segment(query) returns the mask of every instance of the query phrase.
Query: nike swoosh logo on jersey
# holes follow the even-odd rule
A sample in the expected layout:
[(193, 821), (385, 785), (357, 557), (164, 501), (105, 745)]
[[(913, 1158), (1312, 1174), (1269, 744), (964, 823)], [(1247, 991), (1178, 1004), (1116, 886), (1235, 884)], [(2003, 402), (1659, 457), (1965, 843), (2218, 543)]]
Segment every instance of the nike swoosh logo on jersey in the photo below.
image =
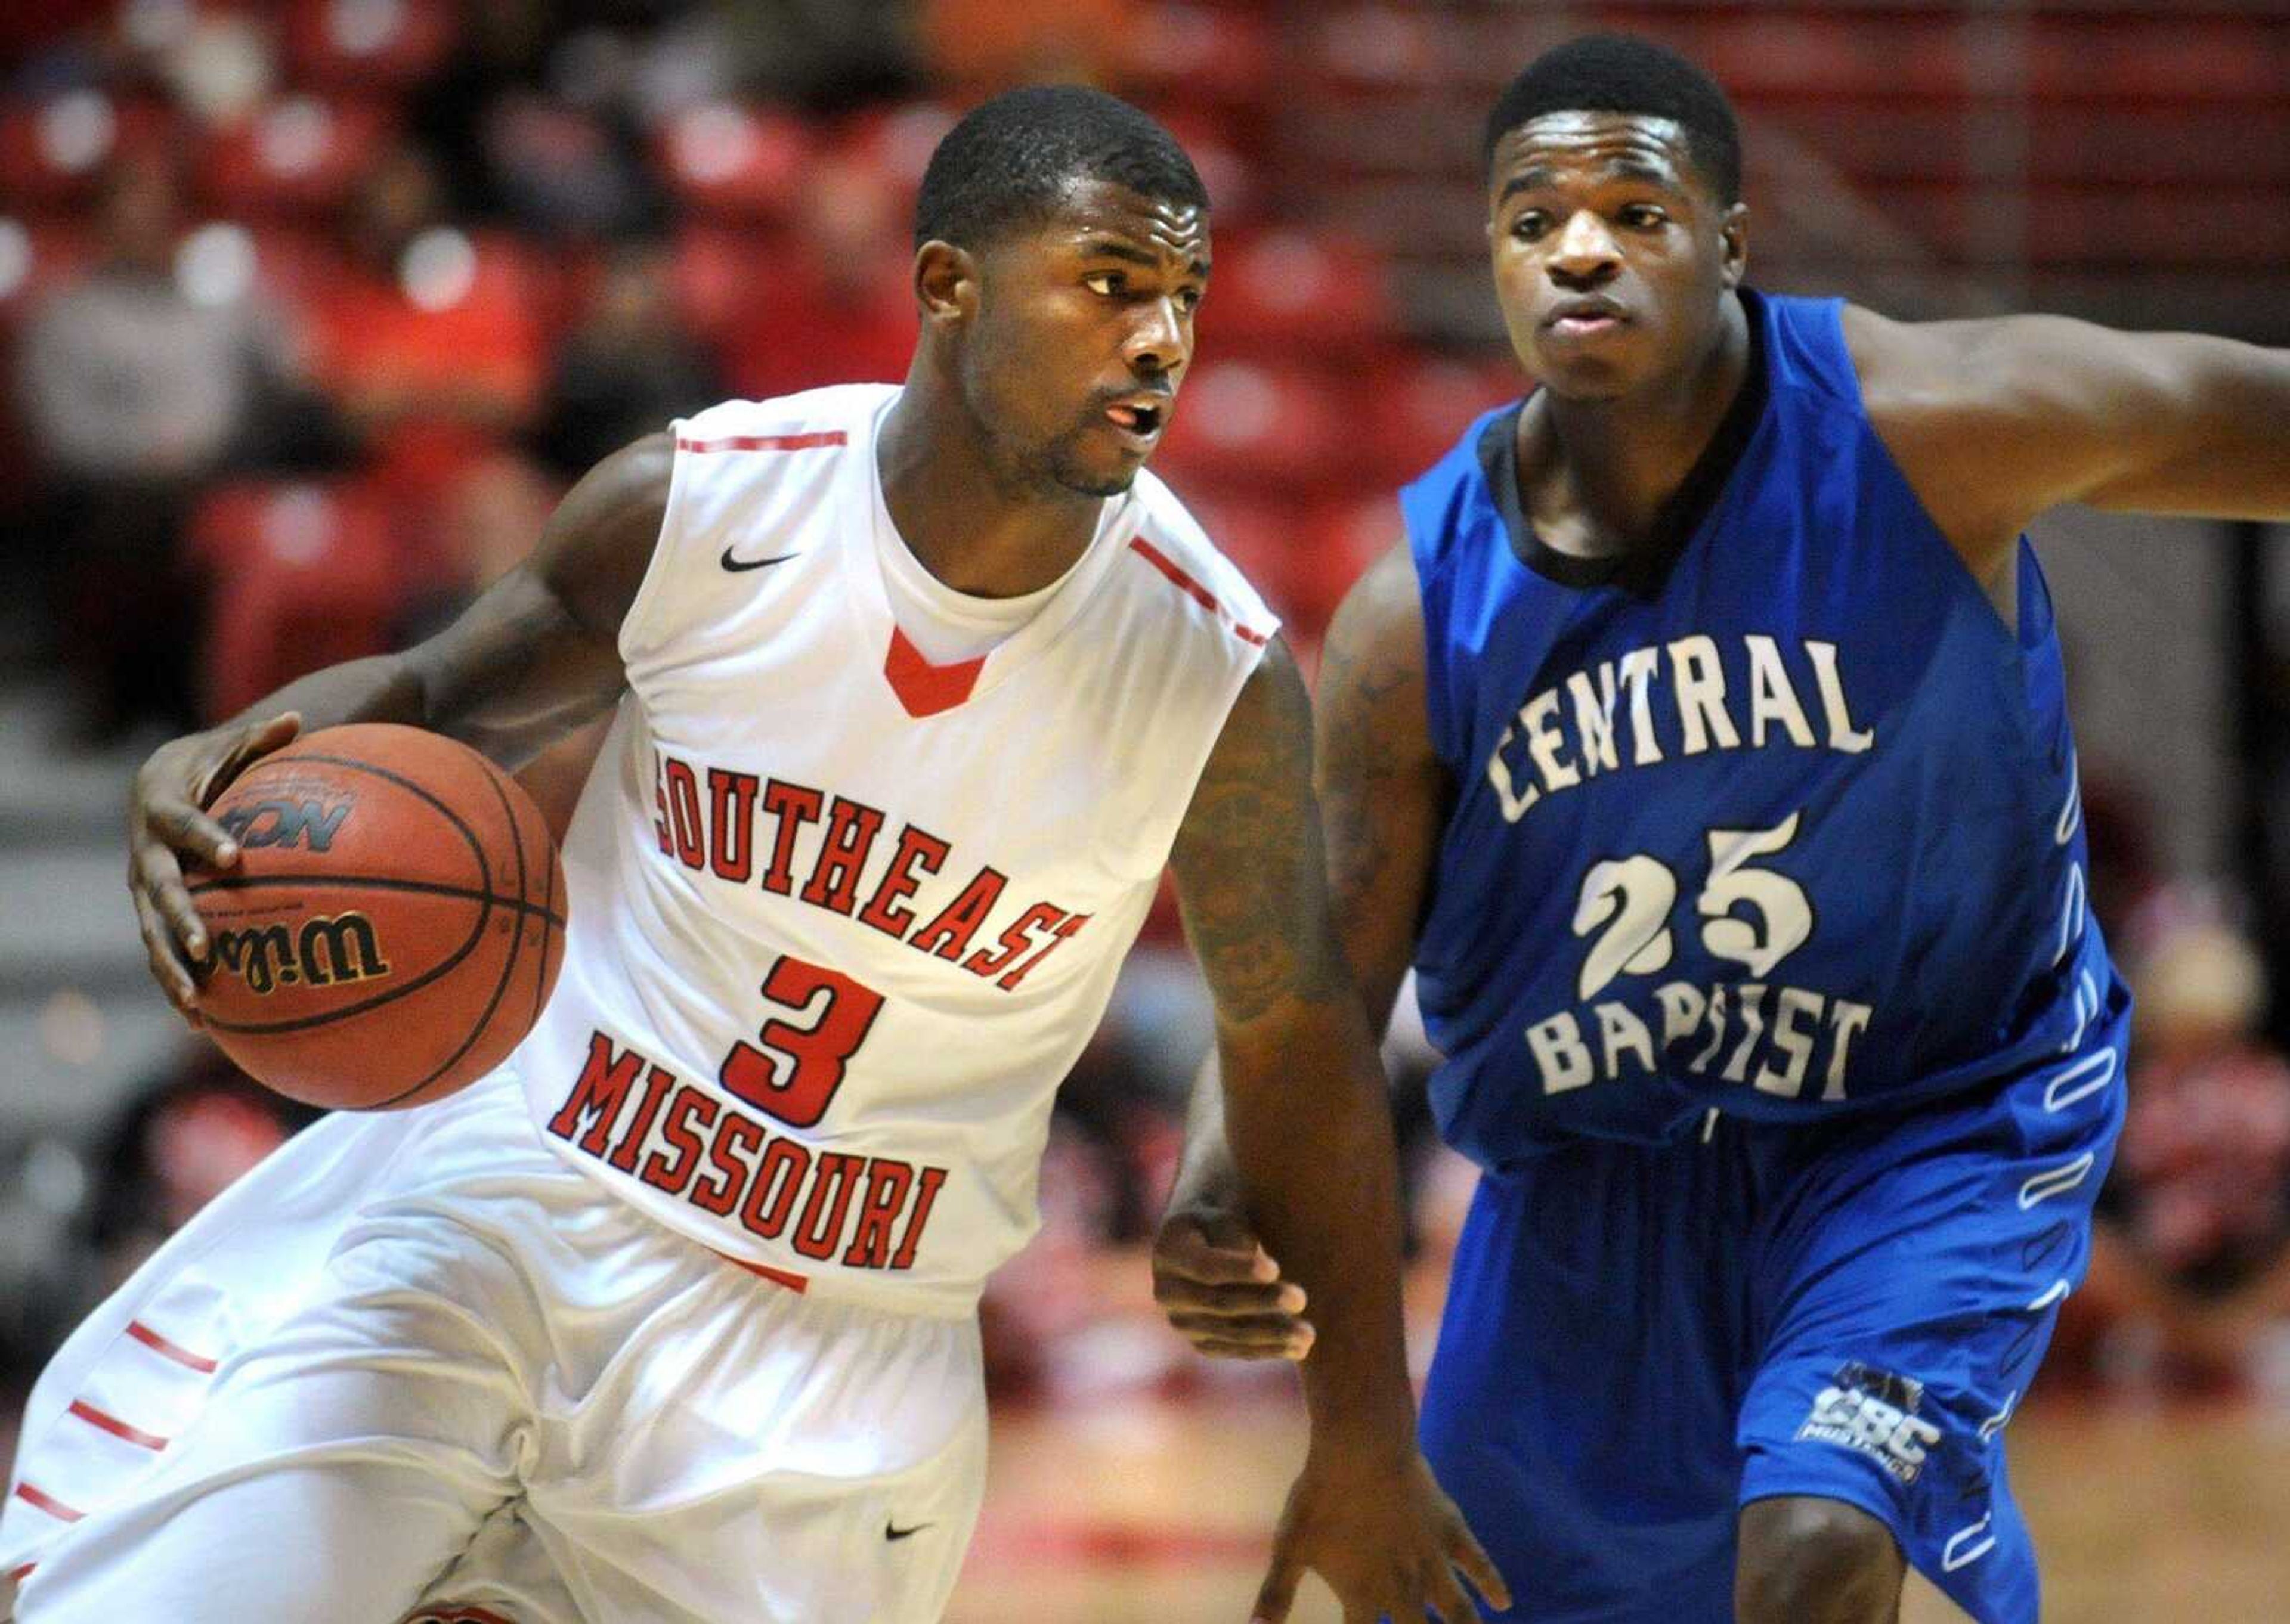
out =
[(898, 1528), (895, 1524), (886, 1523), (885, 1537), (887, 1541), (894, 1541), (903, 1540), (929, 1528), (931, 1524), (918, 1524), (904, 1529)]
[(751, 559), (736, 558), (733, 548), (727, 546), (720, 558), (721, 567), (727, 572), (738, 572), (764, 568), (799, 556), (798, 551)]

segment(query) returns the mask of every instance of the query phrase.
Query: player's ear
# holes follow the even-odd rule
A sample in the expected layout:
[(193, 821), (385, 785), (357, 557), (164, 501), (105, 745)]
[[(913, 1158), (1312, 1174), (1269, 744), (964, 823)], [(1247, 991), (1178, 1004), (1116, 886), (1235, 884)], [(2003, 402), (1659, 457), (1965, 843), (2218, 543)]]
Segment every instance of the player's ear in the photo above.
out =
[(958, 324), (975, 314), (980, 291), (977, 261), (969, 252), (942, 240), (933, 238), (917, 248), (913, 267), (913, 284), (924, 324)]
[(1724, 285), (1729, 290), (1738, 286), (1746, 276), (1750, 216), (1748, 204), (1737, 202), (1728, 207), (1718, 223)]

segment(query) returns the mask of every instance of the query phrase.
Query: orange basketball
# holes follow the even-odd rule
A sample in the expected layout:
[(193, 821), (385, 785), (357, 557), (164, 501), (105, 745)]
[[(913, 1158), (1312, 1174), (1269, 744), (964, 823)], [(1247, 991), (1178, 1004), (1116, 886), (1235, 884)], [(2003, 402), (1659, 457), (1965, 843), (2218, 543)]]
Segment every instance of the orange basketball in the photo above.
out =
[(331, 728), (299, 739), (252, 765), (209, 810), (241, 846), (239, 865), (225, 873), (193, 871), (188, 887), (212, 939), (198, 1006), (208, 1031), (244, 1069), (276, 1092), (324, 1108), (382, 1110), (421, 1104), (460, 1089), (500, 1063), (531, 1028), (549, 996), (561, 963), (565, 920), (563, 870), (542, 815), (516, 783), (474, 750), (430, 732), (370, 723)]

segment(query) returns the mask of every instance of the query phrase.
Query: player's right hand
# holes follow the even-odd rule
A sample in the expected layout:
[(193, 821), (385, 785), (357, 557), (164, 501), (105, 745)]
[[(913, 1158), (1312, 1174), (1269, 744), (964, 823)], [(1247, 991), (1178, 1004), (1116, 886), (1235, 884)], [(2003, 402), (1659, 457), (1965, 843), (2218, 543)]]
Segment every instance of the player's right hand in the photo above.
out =
[(1153, 1245), (1152, 1264), (1156, 1298), (1173, 1327), (1202, 1354), (1226, 1358), (1302, 1360), (1311, 1348), (1315, 1330), (1303, 1315), (1308, 1300), (1301, 1285), (1280, 1279), (1278, 1267), (1237, 1216), (1197, 1211), (1174, 1211), (1165, 1220)]
[(300, 716), (290, 711), (264, 720), (230, 724), (172, 740), (154, 752), (136, 773), (128, 798), (129, 884), (152, 974), (170, 1000), (193, 1027), (198, 1026), (196, 972), (207, 964), (212, 945), (183, 879), (183, 860), (212, 868), (228, 868), (238, 861), (238, 844), (204, 811), (249, 764), (290, 742), (300, 730)]

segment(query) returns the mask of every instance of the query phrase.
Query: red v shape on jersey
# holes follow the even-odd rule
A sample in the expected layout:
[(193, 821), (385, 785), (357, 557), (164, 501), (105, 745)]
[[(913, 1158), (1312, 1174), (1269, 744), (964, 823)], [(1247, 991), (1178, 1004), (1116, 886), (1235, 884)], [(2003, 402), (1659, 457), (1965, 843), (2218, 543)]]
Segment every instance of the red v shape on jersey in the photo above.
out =
[(893, 625), (884, 674), (908, 715), (919, 719), (958, 708), (971, 697), (986, 660), (984, 657), (942, 666), (932, 664), (897, 626)]

